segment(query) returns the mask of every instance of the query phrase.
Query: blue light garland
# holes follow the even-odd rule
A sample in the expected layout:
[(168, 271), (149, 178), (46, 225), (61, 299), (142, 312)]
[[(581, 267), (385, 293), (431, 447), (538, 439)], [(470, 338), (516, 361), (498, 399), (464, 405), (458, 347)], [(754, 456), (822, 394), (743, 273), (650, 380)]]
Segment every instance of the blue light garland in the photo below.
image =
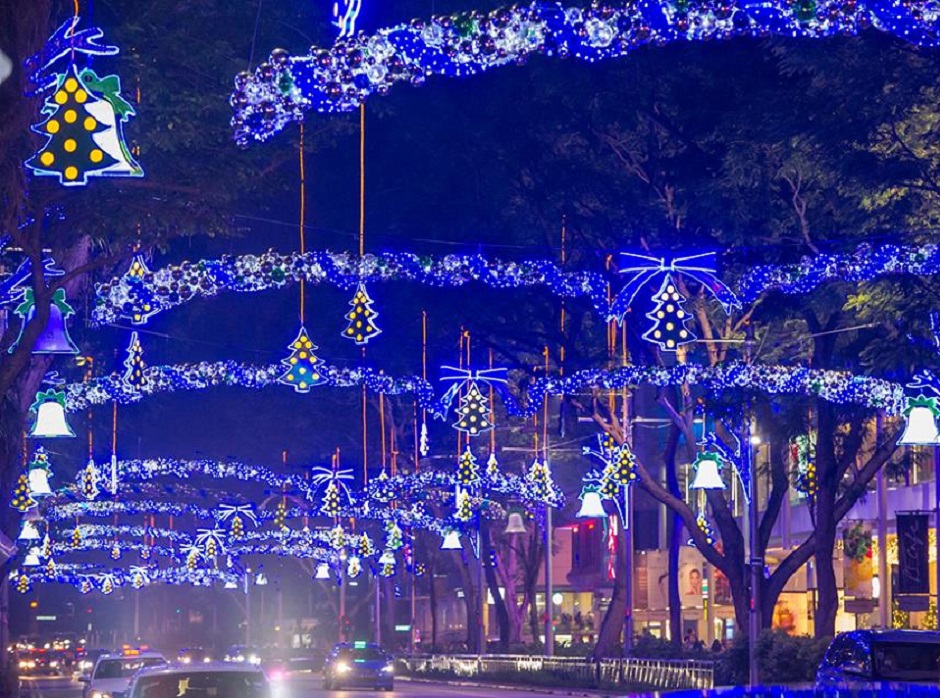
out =
[[(408, 281), (432, 287), (460, 287), (472, 282), (478, 282), (497, 289), (544, 287), (561, 298), (588, 297), (600, 314), (607, 314), (607, 283), (601, 275), (588, 272), (566, 272), (550, 260), (514, 262), (488, 259), (481, 255), (449, 255), (438, 258), (407, 253), (368, 254), (363, 257), (344, 252), (317, 251), (286, 254), (269, 251), (259, 255), (247, 255), (173, 265), (141, 276), (127, 274), (97, 286), (97, 296), (92, 318), (95, 323), (112, 323), (125, 319), (141, 324), (154, 315), (197, 298), (212, 298), (226, 291), (250, 293), (285, 287), (303, 280), (310, 284), (330, 284), (345, 290), (357, 289), (362, 284), (375, 282)], [(148, 299), (148, 311), (144, 316), (138, 311), (142, 294)]]
[(866, 244), (858, 247), (852, 254), (820, 254), (789, 265), (767, 265), (754, 267), (747, 271), (738, 282), (739, 294), (745, 302), (751, 302), (769, 291), (775, 291), (788, 295), (800, 295), (808, 293), (827, 281), (843, 281), (853, 283), (871, 281), (883, 276), (896, 275), (935, 275), (940, 273), (940, 245), (932, 244), (903, 246), (887, 245), (876, 249)]
[(308, 55), (293, 57), (279, 48), (252, 73), (238, 74), (230, 101), (235, 111), (232, 121), (235, 140), (242, 145), (266, 140), (292, 122), (303, 121), (305, 111), (338, 112), (353, 110), (373, 93), (384, 94), (397, 83), (423, 84), (428, 76), (465, 77), (503, 66), (514, 65), (533, 55), (570, 56), (591, 62), (619, 58), (644, 45), (772, 35), (811, 38), (857, 33), (869, 25), (920, 46), (937, 46), (934, 5), (926, 0), (899, 3), (891, 0), (846, 3), (842, 0), (799, 1), (777, 0), (743, 0), (737, 3), (671, 2), (664, 0), (644, 0), (640, 2), (603, 3), (587, 8), (544, 2), (498, 9), (488, 14), (473, 12), (414, 21), (368, 34), (344, 37), (331, 48), (312, 48)]
[[(889, 414), (901, 414), (905, 406), (904, 386), (879, 378), (857, 375), (849, 372), (796, 367), (729, 362), (712, 367), (689, 363), (672, 367), (632, 365), (615, 369), (586, 369), (564, 377), (542, 376), (531, 380), (527, 386), (524, 401), (509, 393), (502, 396), (507, 411), (511, 416), (528, 417), (539, 410), (545, 395), (571, 395), (588, 388), (619, 389), (644, 384), (662, 387), (685, 384), (700, 385), (712, 391), (753, 390), (771, 394), (816, 396), (836, 404), (854, 404), (883, 410)], [(91, 406), (113, 402), (129, 403), (148, 395), (225, 386), (261, 389), (275, 385), (281, 370), (280, 365), (254, 366), (231, 361), (151, 367), (145, 369), (145, 385), (140, 392), (130, 390), (118, 374), (65, 386), (66, 409), (71, 412), (87, 410)], [(446, 414), (446, 406), (434, 398), (434, 390), (430, 383), (417, 376), (393, 377), (368, 368), (343, 368), (323, 366), (329, 385), (336, 387), (365, 387), (372, 392), (390, 395), (413, 394), (421, 408), (440, 416)]]
[[(421, 256), (410, 253), (386, 253), (363, 256), (326, 251), (286, 254), (269, 251), (262, 254), (220, 258), (172, 265), (155, 272), (128, 273), (99, 285), (92, 319), (96, 324), (114, 323), (124, 319), (140, 325), (155, 315), (198, 298), (211, 299), (225, 292), (250, 293), (283, 288), (304, 279), (307, 283), (332, 285), (345, 290), (356, 289), (360, 283), (406, 281), (436, 288), (458, 288), (470, 283), (481, 283), (496, 289), (544, 288), (559, 298), (586, 297), (598, 313), (606, 318), (621, 318), (639, 290), (637, 275), (630, 276), (617, 297), (608, 304), (607, 291), (609, 281), (602, 273), (565, 271), (549, 259), (511, 262), (474, 255)], [(710, 272), (701, 277), (681, 268), (677, 271), (692, 276), (707, 287), (729, 312), (739, 300), (750, 304), (769, 291), (793, 295), (807, 294), (828, 281), (864, 282), (891, 275), (913, 275), (930, 276), (940, 274), (940, 244), (909, 245), (887, 245), (876, 249), (866, 244), (847, 254), (821, 254), (793, 264), (756, 266), (744, 272), (737, 282), (736, 295)], [(0, 303), (9, 298), (17, 287), (0, 296)], [(651, 274), (644, 274), (638, 278), (644, 283)]]

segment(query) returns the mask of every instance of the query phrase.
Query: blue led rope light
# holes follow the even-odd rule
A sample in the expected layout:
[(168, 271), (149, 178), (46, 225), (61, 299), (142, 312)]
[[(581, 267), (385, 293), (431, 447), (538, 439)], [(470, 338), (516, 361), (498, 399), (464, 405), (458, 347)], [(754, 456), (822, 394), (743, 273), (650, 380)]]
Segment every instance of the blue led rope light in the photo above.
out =
[[(248, 255), (172, 265), (140, 277), (124, 275), (98, 285), (93, 321), (101, 325), (126, 320), (140, 324), (155, 315), (198, 298), (210, 299), (224, 292), (251, 293), (283, 288), (302, 279), (311, 284), (330, 284), (348, 291), (356, 288), (361, 280), (368, 283), (406, 281), (436, 288), (457, 288), (476, 282), (498, 289), (544, 288), (559, 298), (586, 297), (599, 314), (609, 319), (623, 313), (621, 297), (631, 301), (636, 292), (619, 294), (610, 307), (607, 297), (608, 279), (599, 273), (566, 271), (550, 260), (510, 262), (473, 255), (421, 256), (409, 253), (386, 253), (366, 256), (360, 261), (355, 255), (325, 251), (285, 254), (270, 251), (259, 255)], [(940, 275), (940, 244), (904, 246), (890, 245), (874, 248), (866, 244), (847, 254), (820, 254), (793, 264), (756, 266), (746, 270), (737, 282), (737, 297), (749, 304), (772, 290), (789, 295), (807, 294), (825, 282), (837, 280), (859, 283), (891, 275)], [(141, 320), (139, 309), (141, 293), (149, 300), (148, 314)]]
[(547, 260), (512, 262), (488, 259), (481, 255), (421, 256), (409, 253), (384, 253), (360, 257), (344, 252), (317, 251), (285, 254), (269, 251), (259, 255), (228, 256), (217, 259), (169, 266), (154, 272), (148, 270), (141, 278), (121, 276), (97, 286), (93, 321), (100, 324), (134, 319), (142, 288), (151, 305), (147, 318), (197, 298), (212, 298), (226, 291), (245, 293), (282, 288), (303, 280), (310, 284), (330, 284), (349, 291), (363, 284), (392, 281), (409, 281), (432, 287), (460, 287), (476, 281), (497, 289), (506, 289), (542, 286), (561, 298), (588, 297), (600, 314), (607, 314), (606, 282), (601, 275), (589, 272), (565, 272), (554, 262)]
[[(882, 410), (889, 414), (901, 414), (905, 406), (904, 385), (886, 380), (840, 371), (729, 362), (713, 367), (691, 364), (668, 367), (634, 365), (613, 369), (587, 369), (562, 377), (536, 377), (528, 384), (524, 401), (509, 393), (503, 397), (506, 410), (511, 416), (528, 417), (539, 410), (545, 395), (571, 395), (588, 388), (618, 389), (644, 384), (661, 387), (684, 384), (698, 384), (712, 391), (735, 390), (753, 390), (771, 394), (816, 396), (837, 404), (849, 403)], [(65, 386), (67, 411), (83, 411), (94, 405), (134, 402), (145, 396), (170, 392), (199, 390), (221, 386), (242, 387), (260, 389), (275, 385), (281, 370), (280, 365), (254, 366), (230, 361), (150, 367), (145, 370), (147, 386), (140, 393), (127, 387), (118, 374)], [(348, 368), (325, 367), (329, 385), (336, 387), (365, 387), (372, 392), (390, 395), (413, 394), (421, 407), (442, 418), (446, 415), (446, 408), (435, 398), (432, 385), (418, 376), (392, 377), (367, 368)]]
[(935, 275), (940, 273), (940, 245), (933, 244), (907, 246), (887, 245), (876, 249), (868, 245), (861, 245), (854, 252), (847, 254), (821, 254), (805, 258), (798, 263), (786, 265), (766, 265), (753, 267), (744, 273), (738, 282), (739, 294), (744, 302), (751, 302), (767, 292), (774, 291), (789, 295), (802, 295), (810, 292), (825, 282), (837, 280), (852, 283), (871, 281), (884, 276), (897, 275)]
[(232, 124), (235, 140), (241, 145), (267, 140), (290, 123), (302, 121), (306, 111), (333, 112), (351, 111), (373, 93), (384, 94), (397, 83), (423, 84), (428, 76), (465, 77), (503, 66), (519, 64), (531, 55), (570, 56), (591, 62), (619, 58), (644, 45), (772, 35), (809, 38), (856, 34), (869, 25), (916, 45), (933, 47), (939, 45), (935, 28), (938, 12), (931, 0), (879, 0), (845, 2), (841, 0), (741, 0), (735, 3), (673, 2), (666, 0), (641, 0), (637, 2), (604, 3), (590, 8), (567, 7), (560, 3), (541, 2), (498, 9), (490, 13), (473, 12), (413, 21), (367, 35), (362, 33), (340, 39), (330, 48), (313, 47), (308, 55), (292, 57), (284, 49), (278, 49), (252, 73), (238, 74), (230, 101), (234, 109)]

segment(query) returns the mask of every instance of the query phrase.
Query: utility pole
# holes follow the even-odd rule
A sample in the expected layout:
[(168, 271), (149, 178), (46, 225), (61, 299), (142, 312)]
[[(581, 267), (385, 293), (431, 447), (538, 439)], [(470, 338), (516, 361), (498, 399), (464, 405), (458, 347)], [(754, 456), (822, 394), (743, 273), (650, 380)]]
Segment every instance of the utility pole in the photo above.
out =
[(482, 522), (482, 516), (478, 515), (477, 539), (478, 565), (478, 586), (479, 590), (478, 609), (479, 616), (478, 633), (478, 654), (485, 655), (487, 650), (485, 621), (487, 608), (487, 587), (485, 574), (485, 570)]
[(246, 600), (246, 633), (245, 644), (249, 646), (251, 645), (251, 604), (250, 583), (251, 571), (249, 567), (243, 574), (243, 589)]

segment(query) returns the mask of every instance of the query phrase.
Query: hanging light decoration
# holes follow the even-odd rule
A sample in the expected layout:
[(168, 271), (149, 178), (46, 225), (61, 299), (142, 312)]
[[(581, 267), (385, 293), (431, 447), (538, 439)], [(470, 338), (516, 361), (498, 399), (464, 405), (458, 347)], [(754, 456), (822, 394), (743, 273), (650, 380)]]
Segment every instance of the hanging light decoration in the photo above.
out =
[(30, 548), (24, 559), (22, 564), (24, 567), (31, 566), (38, 566), (41, 564), (40, 549), (39, 547)]
[(40, 540), (41, 537), (38, 529), (36, 525), (33, 521), (25, 520), (22, 523), (20, 532), (17, 540), (21, 542), (26, 541), (33, 541)]
[[(67, 318), (75, 312), (67, 302), (65, 289), (59, 288), (54, 293), (49, 303), (49, 312), (47, 324), (36, 339), (31, 350), (33, 354), (78, 354), (79, 350), (69, 336), (67, 324)], [(32, 288), (25, 290), (21, 303), (12, 311), (23, 319), (19, 336), (9, 350), (9, 354), (13, 352), (19, 344), (27, 326), (34, 319), (36, 312), (36, 304)]]
[(506, 528), (504, 532), (507, 535), (515, 535), (528, 533), (525, 527), (522, 515), (518, 512), (514, 511), (509, 514)]
[(448, 530), (443, 538), (440, 548), (442, 550), (458, 550), (462, 549), (462, 545), (459, 531), (455, 530)]
[(689, 488), (695, 490), (724, 490), (726, 486), (721, 476), (721, 469), (722, 461), (721, 456), (716, 452), (705, 451), (698, 454), (692, 466), (695, 470), (695, 477)]
[(30, 408), (30, 412), (36, 412), (36, 418), (28, 435), (31, 438), (72, 438), (76, 436), (68, 424), (65, 415), (65, 392), (51, 389), (44, 392), (40, 391)]
[(321, 563), (317, 565), (315, 576), (314, 578), (318, 580), (326, 580), (330, 578), (329, 567), (328, 563)]
[(592, 485), (585, 485), (582, 489), (580, 497), (581, 505), (576, 518), (606, 518), (607, 515), (604, 509), (600, 492), (596, 486)]
[(905, 428), (898, 442), (899, 445), (933, 445), (940, 444), (940, 432), (937, 425), (937, 418), (940, 413), (940, 409), (937, 398), (922, 396), (908, 398), (906, 407), (903, 413), (907, 420)]
[(33, 461), (29, 463), (28, 477), (30, 496), (35, 497), (40, 497), (51, 496), (53, 493), (49, 485), (48, 479), (51, 473), (49, 465), (48, 455), (43, 447), (39, 446), (35, 451)]

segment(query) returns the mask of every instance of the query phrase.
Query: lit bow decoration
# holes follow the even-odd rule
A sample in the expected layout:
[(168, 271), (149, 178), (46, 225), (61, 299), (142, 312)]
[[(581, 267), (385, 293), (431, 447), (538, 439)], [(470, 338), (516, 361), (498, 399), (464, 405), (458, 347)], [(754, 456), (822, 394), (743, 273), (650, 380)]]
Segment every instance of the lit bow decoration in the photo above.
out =
[(628, 275), (628, 280), (612, 303), (608, 315), (608, 319), (622, 322), (624, 316), (641, 289), (660, 275), (669, 274), (682, 275), (696, 280), (719, 301), (727, 314), (733, 309), (741, 307), (740, 301), (726, 284), (717, 277), (715, 252), (709, 252), (670, 259), (629, 252), (621, 252), (619, 273)]
[(81, 18), (75, 15), (64, 22), (45, 43), (42, 49), (24, 62), (29, 81), (32, 86), (28, 96), (37, 95), (51, 88), (56, 83), (56, 77), (51, 72), (51, 67), (65, 56), (80, 53), (89, 56), (110, 56), (117, 55), (119, 51), (117, 46), (98, 43), (105, 33), (101, 28), (93, 27), (76, 31)]
[(924, 369), (914, 376), (912, 380), (907, 385), (907, 387), (922, 394), (928, 392), (940, 397), (940, 379), (930, 370)]
[[(23, 299), (24, 293), (30, 286), (32, 279), (32, 263), (28, 257), (20, 265), (15, 272), (0, 283), (0, 306)], [(50, 256), (45, 256), (41, 262), (43, 276), (47, 283), (52, 278), (64, 275), (64, 270), (58, 268), (54, 259)]]
[(508, 368), (495, 368), (478, 370), (466, 369), (449, 366), (442, 366), (440, 381), (454, 383), (445, 393), (438, 403), (437, 408), (434, 412), (436, 417), (444, 420), (450, 409), (454, 399), (462, 388), (469, 383), (475, 383), (492, 387), (504, 398), (508, 396), (508, 391), (506, 387), (508, 380)]
[(219, 511), (218, 520), (222, 523), (237, 515), (251, 521), (256, 527), (258, 524), (257, 517), (251, 504), (246, 504), (236, 505), (223, 503), (219, 505)]
[(334, 484), (339, 492), (346, 497), (349, 504), (354, 504), (354, 499), (352, 493), (346, 483), (354, 480), (353, 469), (339, 470), (322, 466), (313, 468), (312, 467), (310, 481), (313, 486), (309, 494), (314, 497), (319, 493), (320, 489), (330, 484)]
[(227, 534), (223, 529), (217, 528), (212, 529), (197, 529), (197, 535), (195, 539), (195, 545), (198, 546), (206, 557), (210, 557), (214, 556), (210, 551), (211, 546), (215, 546), (215, 555), (221, 554), (225, 554), (225, 548), (224, 539)]

